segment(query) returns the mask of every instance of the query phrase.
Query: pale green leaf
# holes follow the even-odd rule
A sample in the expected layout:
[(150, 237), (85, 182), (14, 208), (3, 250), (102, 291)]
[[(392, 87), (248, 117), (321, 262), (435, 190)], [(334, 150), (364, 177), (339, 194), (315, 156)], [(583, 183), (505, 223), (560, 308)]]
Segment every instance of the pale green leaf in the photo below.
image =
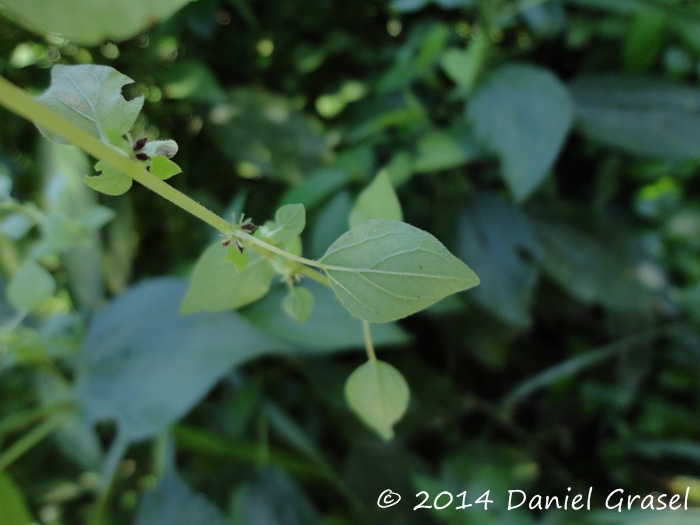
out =
[(152, 158), (154, 157), (161, 156), (171, 158), (177, 154), (179, 147), (176, 141), (172, 140), (154, 140), (156, 141), (151, 141), (145, 144), (140, 151)]
[(467, 49), (449, 48), (443, 54), (440, 61), (442, 67), (447, 75), (461, 88), (468, 91), (472, 88), (479, 72), (482, 66), (485, 55), (490, 43), (488, 38), (479, 38), (471, 41)]
[(281, 232), (290, 237), (300, 235), (304, 230), (306, 223), (305, 207), (301, 204), (288, 204), (278, 209), (275, 216), (275, 221)]
[(449, 295), (475, 286), (480, 282), (475, 273), (451, 253), (434, 237), (428, 233), (405, 223), (383, 219), (375, 219), (365, 222), (343, 235), (331, 245), (321, 260), (335, 292), (345, 307), (355, 316), (371, 322), (387, 322), (405, 317), (421, 310)]
[(227, 249), (217, 242), (206, 250), (197, 262), (193, 272), (190, 285), (181, 307), (181, 313), (192, 313), (204, 310), (209, 310), (213, 311), (235, 309), (255, 301), (264, 296), (268, 291), (274, 275), (274, 270), (269, 260), (256, 252), (250, 253), (250, 261), (244, 271), (239, 271), (227, 261), (226, 256)]
[[(120, 135), (126, 134), (133, 125), (141, 110), (144, 100), (142, 96), (129, 101), (124, 100), (121, 91), (123, 86), (133, 82), (130, 78), (107, 66), (85, 65), (75, 65), (71, 66), (55, 65), (51, 71), (51, 85), (37, 100), (42, 103), (71, 123), (97, 138), (109, 142), (108, 130), (113, 130)], [(114, 131), (109, 133), (114, 137)]]
[(13, 276), (8, 285), (7, 293), (10, 304), (20, 310), (30, 312), (35, 310), (43, 302), (54, 294), (56, 289), (56, 285), (54, 279), (51, 274), (35, 261), (31, 259), (27, 259), (23, 264), (19, 271)]
[(29, 525), (33, 523), (27, 504), (21, 492), (16, 486), (8, 474), (4, 472), (0, 471), (0, 525)]
[(300, 287), (294, 287), (283, 301), (283, 307), (286, 313), (293, 319), (301, 323), (305, 323), (314, 307), (314, 296), (312, 292), (306, 288)]
[(477, 136), (485, 146), (500, 157), (503, 177), (514, 198), (520, 202), (531, 194), (542, 182), (551, 168), (563, 144), (572, 123), (574, 110), (573, 103), (566, 87), (549, 71), (531, 66), (517, 65), (508, 65), (496, 70), (474, 94), (469, 104), (468, 115)]
[(177, 174), (182, 172), (181, 168), (174, 162), (165, 156), (156, 156), (151, 159), (150, 173), (163, 180), (165, 180)]
[(370, 360), (355, 370), (348, 379), (345, 388), (345, 396), (350, 406), (360, 419), (387, 441), (394, 436), (393, 426), (404, 415), (409, 403), (409, 388), (404, 378), (394, 367), (383, 361)]
[(382, 169), (370, 185), (361, 192), (349, 216), (349, 227), (353, 228), (366, 221), (372, 219), (386, 219), (400, 221), (403, 219), (402, 209), (400, 203), (386, 171)]
[(232, 262), (236, 268), (240, 271), (246, 270), (249, 260), (249, 251), (240, 251), (236, 245), (230, 247), (226, 253), (226, 260)]
[(113, 169), (109, 165), (102, 161), (96, 164), (95, 169), (102, 172), (97, 176), (85, 176), (84, 181), (89, 187), (101, 193), (114, 196), (122, 195), (131, 188), (133, 182), (132, 178)]
[(131, 38), (158, 21), (166, 18), (190, 0), (50, 0), (3, 0), (3, 4), (12, 16), (27, 28), (41, 33), (50, 32), (83, 45), (95, 45), (107, 40), (117, 41)]

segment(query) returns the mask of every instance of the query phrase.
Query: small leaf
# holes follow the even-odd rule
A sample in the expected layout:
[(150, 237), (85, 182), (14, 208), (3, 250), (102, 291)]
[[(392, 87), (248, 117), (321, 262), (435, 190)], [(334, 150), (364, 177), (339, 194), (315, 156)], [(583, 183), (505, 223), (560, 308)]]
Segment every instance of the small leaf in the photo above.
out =
[(278, 209), (276, 213), (275, 220), (278, 228), (280, 228), (285, 235), (290, 237), (300, 235), (304, 230), (306, 223), (305, 207), (301, 204), (288, 204)]
[(239, 271), (244, 271), (247, 267), (249, 260), (249, 251), (240, 251), (237, 246), (233, 245), (228, 250), (226, 253), (226, 260), (232, 262)]
[(349, 221), (350, 228), (353, 228), (366, 221), (372, 219), (386, 219), (398, 221), (402, 221), (403, 217), (400, 203), (386, 171), (382, 169), (370, 185), (361, 192), (350, 214)]
[(355, 316), (371, 322), (386, 322), (406, 317), (431, 305), (448, 295), (476, 286), (480, 282), (476, 274), (444, 247), (435, 237), (424, 231), (402, 222), (380, 219), (374, 219), (365, 222), (340, 237), (328, 250), (320, 261), (331, 281), (333, 289), (345, 307)]
[(408, 406), (409, 400), (409, 388), (404, 378), (394, 367), (383, 361), (370, 360), (355, 370), (348, 379), (345, 388), (345, 396), (350, 406), (362, 421), (380, 435), (383, 439), (388, 440), (394, 436), (393, 425), (402, 418)]
[(169, 159), (176, 155), (179, 149), (177, 142), (173, 140), (154, 140), (156, 141), (151, 141), (145, 144), (141, 151), (152, 158), (159, 156), (167, 157)]
[(294, 287), (283, 301), (283, 307), (286, 313), (293, 319), (301, 323), (305, 323), (314, 307), (314, 296), (312, 292), (306, 288), (300, 287)]
[(187, 314), (205, 310), (213, 311), (235, 309), (255, 301), (264, 296), (268, 291), (274, 275), (274, 270), (269, 260), (256, 252), (250, 253), (250, 261), (244, 271), (236, 270), (226, 259), (226, 249), (217, 242), (206, 250), (197, 262), (193, 272), (190, 285), (181, 307), (181, 313)]
[(85, 176), (84, 181), (88, 186), (97, 191), (108, 195), (115, 196), (121, 195), (130, 189), (133, 183), (132, 178), (113, 169), (109, 165), (100, 160), (95, 166), (96, 171), (101, 171), (101, 175), (97, 176)]
[(157, 156), (152, 158), (151, 162), (150, 171), (152, 174), (163, 180), (165, 180), (177, 174), (182, 172), (181, 168), (174, 162), (164, 156)]
[(7, 292), (9, 302), (16, 308), (23, 311), (32, 312), (55, 293), (56, 287), (55, 281), (51, 274), (35, 261), (31, 259), (27, 259), (19, 270), (12, 278), (9, 283)]
[[(68, 121), (99, 139), (109, 142), (108, 130), (115, 130), (109, 134), (114, 136), (114, 131), (120, 135), (124, 135), (131, 129), (143, 106), (143, 95), (127, 102), (123, 97), (121, 91), (122, 87), (133, 82), (130, 78), (107, 66), (86, 65), (75, 65), (71, 66), (55, 65), (51, 71), (51, 85), (37, 100)], [(60, 142), (49, 135), (44, 133), (55, 142)]]
[(21, 492), (13, 482), (9, 475), (5, 472), (0, 472), (0, 525), (28, 525), (33, 523), (27, 504)]
[(489, 39), (483, 37), (472, 40), (466, 50), (454, 48), (450, 48), (445, 51), (441, 58), (441, 65), (447, 75), (461, 88), (468, 91), (472, 88), (482, 66), (485, 55), (490, 43)]
[(573, 103), (566, 87), (549, 71), (531, 66), (508, 65), (496, 70), (491, 76), (474, 94), (468, 106), (468, 117), (473, 124), (476, 135), (484, 144), (501, 158), (503, 177), (513, 196), (518, 201), (522, 201), (538, 187), (551, 168), (564, 142), (573, 120)]

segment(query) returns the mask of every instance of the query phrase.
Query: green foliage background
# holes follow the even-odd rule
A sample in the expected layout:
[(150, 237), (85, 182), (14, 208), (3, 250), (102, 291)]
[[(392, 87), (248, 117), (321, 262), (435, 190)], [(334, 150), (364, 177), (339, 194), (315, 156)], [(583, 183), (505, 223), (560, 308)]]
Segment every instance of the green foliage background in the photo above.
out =
[[(699, 384), (700, 354), (700, 203), (697, 160), (700, 155), (700, 6), (692, 0), (396, 0), (392, 2), (324, 0), (197, 0), (131, 40), (95, 45), (31, 33), (0, 11), (0, 73), (36, 95), (47, 87), (52, 64), (109, 64), (136, 82), (124, 88), (125, 97), (146, 96), (136, 134), (177, 140), (182, 172), (168, 182), (223, 216), (243, 212), (261, 224), (282, 204), (302, 202), (308, 211), (303, 253), (316, 259), (346, 230), (354, 200), (381, 170), (396, 189), (405, 221), (432, 233), (477, 273), (482, 284), (397, 323), (372, 327), (380, 357), (401, 371), (411, 388), (411, 403), (391, 442), (382, 442), (351, 415), (342, 395), (346, 379), (363, 359), (361, 324), (350, 318), (329, 292), (310, 284), (317, 305), (305, 325), (289, 319), (282, 309), (283, 286), (243, 310), (180, 316), (178, 309), (195, 261), (217, 238), (207, 226), (137, 185), (122, 197), (98, 197), (81, 182), (91, 167), (82, 153), (48, 144), (29, 122), (0, 110), (0, 265), (7, 281), (31, 252), (55, 278), (59, 287), (34, 316), (19, 316), (6, 301), (0, 307), (0, 466), (0, 523), (26, 525), (28, 517), (47, 525), (80, 523), (201, 524), (508, 523), (512, 525), (602, 523), (696, 523), (694, 514), (505, 511), (508, 489), (561, 496), (594, 488), (594, 509), (603, 508), (603, 496), (618, 486), (633, 494), (690, 490), (700, 502)], [(472, 501), (488, 488), (495, 503), (490, 511), (413, 511), (417, 491), (467, 493)], [(123, 451), (112, 492), (106, 497), (100, 474)], [(381, 511), (375, 502), (385, 488), (402, 494), (401, 504)], [(27, 282), (47, 286), (36, 268), (23, 268)]]

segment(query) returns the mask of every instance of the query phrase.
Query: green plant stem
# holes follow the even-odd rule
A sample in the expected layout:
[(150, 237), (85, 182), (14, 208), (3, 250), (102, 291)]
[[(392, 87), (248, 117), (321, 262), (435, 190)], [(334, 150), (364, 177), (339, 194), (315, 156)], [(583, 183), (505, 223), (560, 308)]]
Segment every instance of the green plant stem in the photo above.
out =
[(62, 403), (46, 407), (44, 407), (21, 412), (10, 416), (0, 422), (0, 437), (4, 437), (7, 434), (15, 432), (55, 414), (59, 412), (66, 412), (72, 410), (75, 406), (71, 403)]
[(377, 358), (371, 337), (369, 322), (362, 320), (363, 328), (364, 340), (367, 354), (370, 361), (376, 362)]
[(7, 450), (0, 456), (0, 471), (4, 470), (55, 430), (65, 419), (65, 415), (61, 414), (48, 418), (18, 440)]
[[(215, 228), (227, 236), (233, 235), (249, 240), (256, 245), (256, 249), (265, 255), (270, 252), (276, 253), (291, 261), (306, 265), (322, 268), (322, 264), (304, 258), (295, 256), (242, 232), (235, 232), (231, 224), (208, 209), (155, 176), (127, 156), (121, 151), (101, 141), (69, 122), (29, 96), (25, 92), (0, 76), (0, 105), (19, 115), (68, 142), (82, 149), (92, 156), (105, 162), (115, 170), (127, 175), (152, 191)], [(300, 273), (329, 286), (330, 284), (325, 276), (309, 268), (303, 267), (296, 269)], [(268, 251), (264, 254), (262, 248)]]

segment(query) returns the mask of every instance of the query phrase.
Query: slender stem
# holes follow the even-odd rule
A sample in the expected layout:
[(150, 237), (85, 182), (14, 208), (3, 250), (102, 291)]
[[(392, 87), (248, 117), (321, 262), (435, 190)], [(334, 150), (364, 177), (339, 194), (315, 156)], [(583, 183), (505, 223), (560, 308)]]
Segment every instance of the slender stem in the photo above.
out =
[(363, 326), (364, 340), (367, 353), (369, 361), (375, 361), (376, 363), (377, 359), (373, 344), (371, 337), (369, 322), (362, 320)]
[(65, 419), (64, 415), (56, 415), (56, 416), (48, 418), (18, 440), (7, 450), (0, 456), (0, 471), (4, 470), (55, 430)]
[(46, 407), (28, 410), (8, 417), (0, 422), (0, 437), (12, 432), (15, 432), (44, 419), (59, 412), (64, 412), (69, 411), (74, 408), (72, 403), (62, 403)]
[[(273, 251), (291, 261), (306, 265), (323, 268), (323, 264), (291, 254), (240, 231), (233, 231), (233, 225), (152, 174), (141, 165), (135, 162), (119, 150), (99, 140), (66, 120), (29, 96), (23, 91), (0, 76), (0, 105), (21, 116), (70, 143), (79, 147), (94, 157), (105, 162), (114, 169), (125, 174), (162, 197), (207, 223), (228, 236), (233, 235), (249, 241), (256, 246), (256, 250), (266, 255)], [(325, 276), (308, 268), (301, 268), (297, 271), (329, 287), (330, 283)]]

